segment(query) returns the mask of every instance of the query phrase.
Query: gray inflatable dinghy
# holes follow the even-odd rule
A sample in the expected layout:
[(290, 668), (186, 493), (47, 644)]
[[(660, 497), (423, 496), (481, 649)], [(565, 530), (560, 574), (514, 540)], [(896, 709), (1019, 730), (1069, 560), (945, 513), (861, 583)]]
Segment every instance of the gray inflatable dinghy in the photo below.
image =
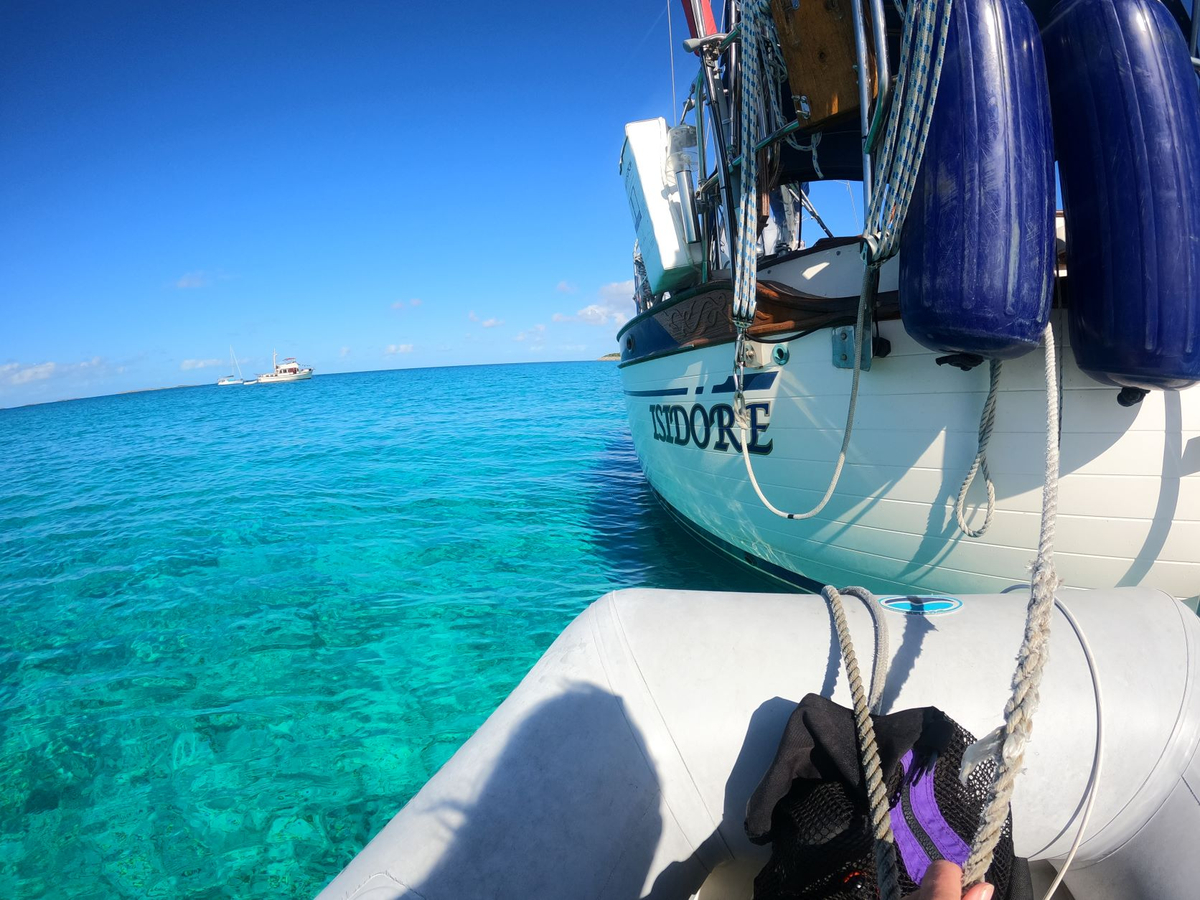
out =
[[(481, 728), (320, 895), (321, 900), (523, 898), (747, 897), (768, 850), (750, 843), (743, 830), (747, 799), (770, 764), (795, 701), (812, 691), (847, 706), (851, 702), (828, 610), (822, 597), (634, 590), (605, 595), (576, 619)], [(1080, 848), (1058, 896), (1192, 900), (1200, 882), (1200, 754), (1200, 619), (1165, 593), (1132, 588), (1060, 593), (1039, 711), (1012, 804), (1015, 852), (1040, 863), (1042, 881), (1075, 840), (1090, 784), (1096, 797)], [(882, 711), (933, 705), (979, 736), (1000, 724), (1025, 621), (1026, 591), (998, 595), (895, 599), (886, 603), (891, 637)], [(860, 659), (871, 657), (874, 626), (864, 605), (848, 601), (845, 607)]]

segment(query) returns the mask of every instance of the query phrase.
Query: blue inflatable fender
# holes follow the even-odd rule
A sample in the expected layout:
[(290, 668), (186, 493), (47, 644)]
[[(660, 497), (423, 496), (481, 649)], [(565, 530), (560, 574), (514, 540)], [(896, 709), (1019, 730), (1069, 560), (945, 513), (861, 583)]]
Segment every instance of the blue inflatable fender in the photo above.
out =
[(1078, 366), (1100, 382), (1138, 389), (1180, 389), (1200, 380), (1200, 95), (1187, 46), (1175, 20), (1158, 0), (1068, 0), (1053, 7), (1044, 34), (1066, 220), (1071, 342)]
[(1042, 44), (1034, 17), (1022, 0), (961, 0), (954, 5), (945, 58), (928, 140), (900, 243), (900, 305), (904, 327), (915, 340), (932, 349), (996, 358), (1016, 358), (1037, 346), (1050, 312), (1055, 244), (1053, 148), (1050, 106)]

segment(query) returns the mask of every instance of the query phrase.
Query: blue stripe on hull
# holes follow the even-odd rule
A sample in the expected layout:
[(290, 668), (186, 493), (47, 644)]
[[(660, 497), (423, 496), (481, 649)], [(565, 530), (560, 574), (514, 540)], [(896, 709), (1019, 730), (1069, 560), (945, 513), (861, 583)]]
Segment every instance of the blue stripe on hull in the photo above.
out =
[[(769, 389), (773, 384), (778, 374), (777, 370), (769, 372), (751, 373), (745, 376), (744, 389), (746, 393)], [(689, 389), (685, 387), (644, 390), (624, 390), (625, 395), (641, 397), (684, 396), (689, 393)], [(712, 387), (709, 394), (730, 393), (735, 393), (735, 378), (731, 375), (723, 382)], [(695, 388), (694, 393), (699, 395), (703, 394), (705, 389), (702, 385)]]
[(627, 396), (650, 397), (675, 396), (683, 396), (688, 394), (688, 388), (683, 387), (672, 388), (649, 390), (625, 390), (624, 392)]

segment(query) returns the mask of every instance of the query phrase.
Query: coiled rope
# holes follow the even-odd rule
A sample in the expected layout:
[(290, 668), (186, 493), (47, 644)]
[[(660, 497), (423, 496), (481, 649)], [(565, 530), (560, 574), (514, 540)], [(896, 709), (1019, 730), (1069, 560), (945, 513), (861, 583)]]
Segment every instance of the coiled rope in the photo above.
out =
[(880, 153), (876, 156), (875, 175), (876, 190), (869, 207), (864, 234), (864, 274), (856, 318), (853, 376), (842, 442), (828, 486), (816, 505), (803, 513), (789, 512), (777, 508), (766, 497), (754, 473), (747, 445), (750, 423), (743, 390), (747, 331), (755, 319), (757, 287), (757, 155), (754, 151), (756, 138), (775, 122), (782, 121), (776, 89), (770, 90), (770, 115), (763, 109), (761, 84), (780, 67), (777, 34), (767, 1), (754, 0), (743, 5), (741, 25), (742, 55), (740, 106), (741, 187), (735, 259), (735, 287), (732, 318), (737, 329), (734, 366), (735, 380), (734, 416), (741, 434), (742, 455), (752, 487), (762, 504), (775, 515), (797, 521), (814, 517), (828, 504), (841, 478), (851, 439), (862, 364), (862, 345), (879, 282), (879, 266), (898, 251), (899, 237), (927, 139), (942, 66), (952, 0), (924, 0), (911, 2), (905, 18), (898, 83)]
[(874, 158), (873, 191), (863, 234), (868, 260), (880, 263), (895, 255), (930, 129), (945, 53), (953, 0), (911, 0), (905, 13), (898, 74), (883, 140)]
[[(992, 521), (995, 509), (995, 488), (989, 472), (986, 453), (995, 422), (995, 414), (1001, 367), (1001, 361), (993, 358), (990, 362), (990, 382), (988, 394), (983, 408), (978, 435), (977, 453), (970, 469), (963, 482), (958, 495), (955, 508), (958, 527), (967, 537), (978, 538), (988, 530)], [(981, 527), (976, 530), (971, 529), (966, 521), (965, 512), (966, 497), (971, 484), (978, 472), (982, 472), (987, 492), (987, 504), (985, 518)]]
[(740, 113), (739, 145), (741, 149), (740, 188), (735, 259), (735, 289), (733, 305), (733, 319), (741, 332), (752, 324), (756, 309), (757, 273), (758, 155), (755, 150), (758, 135), (764, 128), (760, 86), (763, 62), (760, 49), (770, 17), (769, 5), (761, 0), (753, 0), (743, 5), (741, 23)]

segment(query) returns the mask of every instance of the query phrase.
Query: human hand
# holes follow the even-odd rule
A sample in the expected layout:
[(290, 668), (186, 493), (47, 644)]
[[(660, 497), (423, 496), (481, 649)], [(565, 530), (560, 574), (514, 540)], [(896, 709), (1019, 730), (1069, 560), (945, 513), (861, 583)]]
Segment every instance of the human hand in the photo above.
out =
[(964, 894), (962, 890), (962, 871), (960, 867), (946, 860), (940, 860), (932, 863), (925, 875), (917, 891), (907, 896), (906, 900), (960, 900), (991, 900), (995, 887), (986, 883), (977, 884)]

